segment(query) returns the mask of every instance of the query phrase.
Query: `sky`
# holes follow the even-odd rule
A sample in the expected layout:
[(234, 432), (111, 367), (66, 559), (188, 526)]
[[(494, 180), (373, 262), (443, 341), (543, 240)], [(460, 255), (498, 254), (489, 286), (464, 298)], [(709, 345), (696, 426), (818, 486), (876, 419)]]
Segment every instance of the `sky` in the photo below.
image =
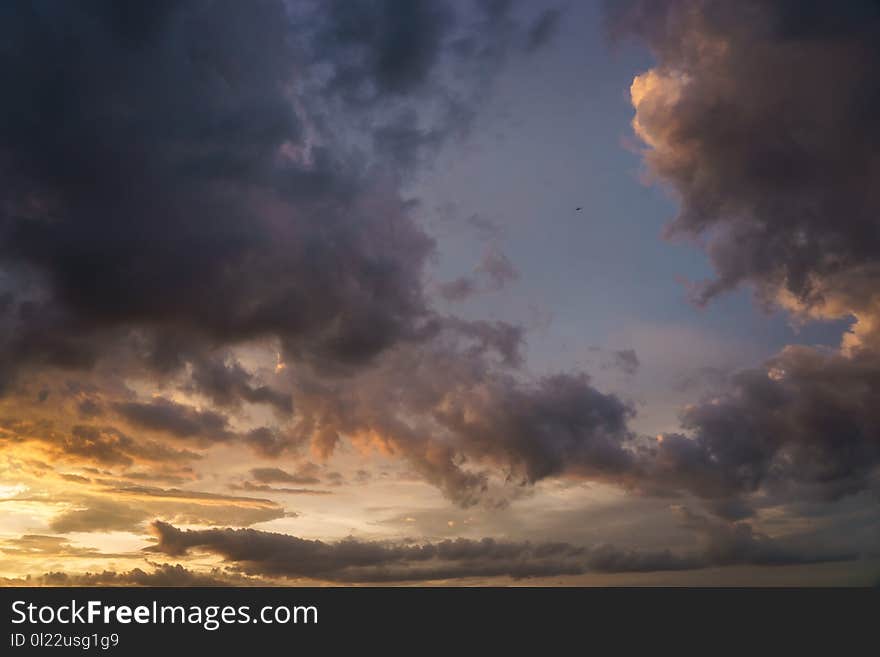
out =
[(880, 6), (874, 3), (672, 1), (558, 2), (458, 1), (12, 2), (0, 6), (0, 81), (14, 91), (0, 109), (0, 579), (6, 585), (876, 585), (880, 579), (880, 198), (877, 124)]

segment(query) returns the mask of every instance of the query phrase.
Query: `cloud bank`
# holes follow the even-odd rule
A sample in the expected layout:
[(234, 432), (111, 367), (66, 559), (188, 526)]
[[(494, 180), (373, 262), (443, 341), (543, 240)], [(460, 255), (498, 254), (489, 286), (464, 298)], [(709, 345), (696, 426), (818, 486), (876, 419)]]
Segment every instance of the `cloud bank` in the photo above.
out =
[(535, 543), (502, 541), (489, 538), (474, 540), (460, 538), (433, 543), (394, 543), (348, 539), (335, 543), (307, 540), (294, 536), (249, 529), (182, 530), (162, 522), (152, 523), (158, 542), (147, 550), (173, 557), (183, 557), (191, 550), (216, 554), (248, 575), (302, 578), (349, 582), (408, 581), (507, 576), (515, 579), (596, 572), (642, 572), (697, 569), (720, 565), (784, 565), (855, 559), (853, 554), (809, 554), (788, 547), (755, 532), (746, 524), (720, 523), (682, 511), (687, 526), (699, 534), (705, 546), (697, 553), (677, 555), (667, 550), (656, 552), (624, 550), (608, 545), (586, 548), (558, 542)]

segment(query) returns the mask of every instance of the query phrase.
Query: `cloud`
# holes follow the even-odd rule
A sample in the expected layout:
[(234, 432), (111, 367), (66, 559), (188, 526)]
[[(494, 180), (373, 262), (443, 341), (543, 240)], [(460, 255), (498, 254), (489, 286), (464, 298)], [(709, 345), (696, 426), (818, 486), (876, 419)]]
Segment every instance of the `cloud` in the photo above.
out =
[(609, 365), (618, 369), (624, 373), (631, 376), (636, 374), (640, 366), (640, 362), (634, 349), (625, 349), (623, 350), (616, 350), (611, 352), (611, 361)]
[(166, 489), (149, 486), (127, 485), (107, 488), (105, 492), (114, 499), (152, 515), (180, 523), (193, 524), (248, 526), (255, 523), (296, 516), (295, 512), (287, 511), (279, 504), (268, 499), (242, 496), (236, 496), (172, 488)]
[(90, 419), (102, 415), (103, 410), (99, 404), (95, 400), (89, 399), (85, 399), (79, 403), (77, 408), (80, 415), (85, 418)]
[(514, 491), (492, 490), (491, 474), (501, 472), (501, 478), (514, 486), (532, 484), (549, 477), (563, 475), (590, 477), (612, 481), (627, 477), (636, 463), (629, 445), (633, 435), (626, 424), (634, 411), (618, 397), (595, 390), (585, 375), (557, 375), (535, 380), (519, 376), (513, 366), (518, 360), (519, 333), (489, 324), (470, 324), (464, 329), (439, 334), (432, 344), (393, 351), (374, 367), (344, 380), (322, 381), (304, 375), (295, 383), (300, 421), (293, 431), (318, 454), (332, 454), (344, 435), (357, 445), (406, 459), (414, 470), (458, 504), (466, 506), (482, 502), (499, 503)]
[(856, 318), (837, 351), (791, 345), (759, 367), (729, 376), (710, 397), (686, 408), (681, 418), (688, 435), (664, 435), (653, 452), (650, 477), (709, 499), (716, 512), (740, 517), (751, 512), (743, 498), (757, 492), (778, 502), (803, 496), (832, 500), (876, 486), (880, 449), (877, 443), (880, 369), (878, 330), (880, 323), (880, 234), (876, 229), (880, 198), (873, 191), (878, 173), (874, 145), (880, 138), (872, 106), (880, 88), (872, 72), (880, 61), (880, 11), (873, 2), (853, 2), (844, 7), (781, 1), (728, 3), (712, 0), (696, 2), (632, 2), (610, 6), (610, 22), (615, 33), (634, 35), (646, 42), (657, 57), (656, 67), (636, 77), (631, 86), (635, 131), (645, 144), (644, 159), (649, 175), (672, 188), (681, 208), (667, 233), (704, 242), (718, 276), (693, 288), (701, 304), (742, 283), (752, 284), (761, 302), (782, 307), (798, 319)]
[(149, 430), (168, 433), (178, 438), (192, 438), (201, 439), (208, 442), (228, 439), (231, 435), (228, 429), (228, 419), (220, 413), (210, 410), (200, 410), (165, 399), (160, 398), (147, 403), (135, 402), (121, 402), (113, 405), (114, 410), (133, 425)]
[(437, 291), (444, 300), (452, 302), (458, 302), (463, 301), (481, 292), (498, 291), (502, 289), (519, 278), (519, 273), (509, 259), (500, 249), (494, 247), (487, 250), (474, 270), (474, 276), (462, 276), (450, 281), (438, 284)]
[(304, 495), (325, 495), (332, 494), (331, 491), (316, 489), (301, 488), (273, 487), (267, 484), (256, 484), (246, 480), (242, 485), (233, 484), (229, 487), (234, 490), (241, 490), (253, 492)]
[(464, 225), (474, 231), (478, 239), (483, 240), (497, 240), (503, 235), (504, 229), (501, 224), (488, 217), (478, 214), (473, 214), (465, 219)]
[(138, 531), (142, 522), (151, 515), (145, 510), (132, 507), (126, 504), (107, 499), (92, 498), (87, 503), (86, 507), (63, 512), (52, 519), (49, 526), (52, 531), (60, 533), (83, 532)]
[(647, 552), (619, 549), (609, 545), (586, 548), (558, 542), (533, 543), (500, 541), (489, 538), (474, 540), (460, 538), (432, 543), (394, 543), (348, 539), (333, 543), (303, 539), (295, 536), (245, 529), (181, 530), (161, 521), (152, 524), (158, 543), (146, 550), (182, 558), (192, 549), (216, 554), (249, 575), (272, 576), (352, 582), (410, 581), (503, 576), (515, 578), (580, 574), (588, 572), (643, 572), (702, 568), (715, 565), (750, 564), (790, 564), (829, 560), (853, 559), (854, 555), (806, 555), (783, 547), (772, 539), (755, 533), (746, 525), (718, 525), (689, 513), (686, 518), (690, 528), (707, 538), (707, 548), (702, 552), (677, 556), (669, 551)]
[[(143, 354), (158, 367), (195, 358), (192, 345), (226, 343), (269, 334), (280, 337), (289, 351), (349, 362), (367, 359), (412, 330), (424, 310), (418, 274), (432, 243), (409, 218), (394, 191), (333, 153), (330, 134), (311, 134), (320, 127), (299, 111), (289, 92), (298, 59), (291, 40), (291, 24), (282, 2), (265, 2), (247, 12), (232, 1), (210, 5), (168, 5), (132, 37), (113, 11), (97, 7), (63, 6), (43, 14), (27, 4), (5, 7), (3, 25), (10, 56), (0, 78), (20, 91), (4, 111), (2, 171), (7, 172), (0, 258), (6, 268), (33, 271), (29, 290), (15, 289), (8, 309), (10, 366), (36, 360), (69, 366), (89, 366), (105, 348), (102, 343), (121, 339), (134, 325), (142, 328)], [(378, 64), (371, 74), (391, 85), (414, 83), (425, 67), (396, 72)], [(397, 22), (398, 30), (367, 46), (379, 50), (396, 34), (407, 34), (407, 19), (394, 12), (378, 17)], [(89, 87), (88, 102), (71, 102), (68, 94)], [(330, 47), (323, 58), (342, 66), (342, 52)], [(81, 46), (71, 51), (67, 35), (77, 35)], [(429, 50), (422, 59), (430, 68)]]
[(477, 291), (477, 286), (473, 279), (467, 276), (463, 276), (450, 281), (438, 284), (437, 286), (438, 292), (444, 300), (452, 302), (459, 302), (467, 299), (474, 295)]
[[(336, 65), (331, 85), (351, 96), (366, 94), (401, 94), (409, 92), (424, 83), (437, 63), (444, 39), (453, 27), (455, 17), (450, 7), (429, 2), (415, 1), (403, 7), (387, 2), (356, 1), (331, 3), (330, 9), (324, 16), (326, 21), (317, 32), (322, 41), (316, 54), (332, 59)], [(343, 53), (350, 57), (339, 57)]]
[(223, 358), (204, 356), (192, 361), (192, 375), (191, 379), (194, 389), (207, 396), (217, 405), (236, 408), (242, 401), (254, 404), (268, 404), (284, 415), (289, 415), (294, 411), (291, 395), (268, 385), (256, 383), (253, 373), (249, 372), (233, 357), (226, 354)]
[(163, 587), (206, 587), (235, 585), (240, 586), (248, 583), (244, 578), (228, 575), (216, 570), (206, 573), (189, 570), (178, 564), (153, 564), (153, 571), (146, 571), (140, 568), (120, 572), (107, 570), (101, 572), (71, 573), (58, 571), (48, 572), (38, 576), (14, 579), (6, 578), (2, 580), (5, 586), (140, 586)]
[[(684, 411), (682, 432), (649, 444), (630, 429), (634, 406), (577, 372), (535, 377), (522, 368), (524, 333), (519, 325), (444, 316), (425, 300), (425, 267), (435, 248), (406, 192), (407, 177), (429, 153), (464, 131), (488, 81), (511, 52), (546, 42), (560, 18), (551, 10), (524, 27), (504, 2), (455, 7), (421, 2), (261, 3), (253, 7), (223, 2), (166, 6), (135, 22), (108, 6), (7, 4), (0, 8), (0, 38), (6, 50), (0, 81), (14, 92), (0, 110), (0, 374), (9, 405), (28, 404), (36, 420), (4, 419), (2, 445), (33, 444), (54, 458), (92, 463), (144, 479), (146, 462), (171, 484), (194, 473), (170, 470), (203, 455), (169, 446), (179, 440), (203, 450), (240, 441), (270, 459), (309, 449), (316, 459), (329, 459), (343, 442), (398, 459), (460, 506), (504, 504), (523, 488), (557, 476), (605, 482), (649, 493), (696, 495), (724, 518), (748, 518), (755, 496), (773, 497), (802, 485), (827, 500), (871, 486), (878, 461), (875, 444), (877, 288), (874, 173), (871, 99), (876, 23), (868, 8), (827, 21), (822, 8), (811, 8), (797, 24), (787, 4), (631, 3), (620, 21), (654, 47), (659, 64), (632, 84), (636, 131), (645, 140), (647, 169), (679, 193), (683, 207), (670, 232), (708, 240), (718, 279), (697, 291), (702, 302), (742, 282), (752, 282), (763, 296), (807, 317), (856, 316), (859, 322), (839, 353), (791, 348), (762, 368), (739, 374), (727, 390)], [(180, 490), (112, 485), (108, 493), (130, 502), (135, 511), (96, 506), (67, 512), (55, 520), (61, 528), (133, 525), (146, 511), (174, 521), (245, 525), (284, 516), (285, 510), (269, 500), (219, 498)], [(519, 275), (507, 257), (493, 245), (470, 279), (501, 289)], [(242, 488), (281, 493), (270, 483), (309, 483), (315, 476), (263, 467)], [(638, 563), (645, 557), (603, 552), (605, 563)], [(625, 373), (639, 366), (634, 351), (614, 355)], [(566, 557), (534, 568), (584, 568)], [(466, 297), (469, 284), (453, 281), (445, 296)], [(472, 217), (471, 227), (493, 234), (492, 224)]]
[[(235, 396), (290, 412), (287, 395), (255, 383), (231, 362), (219, 370), (202, 359), (211, 348), (269, 336), (279, 338), (287, 355), (339, 364), (363, 363), (400, 340), (412, 338), (427, 315), (420, 275), (434, 244), (413, 219), (389, 171), (409, 169), (410, 150), (436, 146), (466, 128), (470, 107), (526, 30), (503, 6), (446, 6), (420, 1), (400, 5), (381, 1), (284, 3), (269, 0), (247, 10), (230, 0), (203, 5), (169, 3), (140, 21), (125, 21), (112, 7), (71, 5), (43, 11), (26, 3), (5, 6), (2, 20), (8, 51), (0, 82), (19, 91), (2, 110), (3, 213), (0, 219), (0, 264), (9, 273), (4, 284), (4, 370), (8, 378), (27, 365), (91, 368), (111, 346), (133, 339), (139, 356), (159, 370), (193, 364), (194, 380), (220, 404), (232, 403)], [(435, 118), (419, 109), (434, 102)]]
[(462, 539), (431, 544), (398, 545), (349, 539), (334, 543), (306, 540), (294, 536), (249, 530), (232, 530), (182, 531), (172, 526), (158, 522), (153, 525), (159, 541), (151, 550), (171, 556), (182, 556), (194, 548), (218, 554), (250, 574), (345, 581), (385, 581), (503, 575), (518, 577), (559, 574), (574, 574), (582, 570), (576, 559), (582, 550), (565, 544), (531, 544), (503, 543), (488, 539), (477, 541)]
[(682, 413), (683, 426), (692, 432), (693, 438), (666, 434), (657, 447), (658, 479), (671, 479), (704, 496), (720, 498), (754, 492), (761, 488), (783, 497), (833, 500), (877, 485), (876, 470), (880, 462), (880, 446), (875, 438), (880, 430), (880, 412), (868, 401), (880, 393), (880, 362), (874, 354), (855, 360), (837, 353), (823, 353), (813, 348), (790, 346), (767, 363), (766, 368), (741, 371), (732, 377), (732, 383), (724, 392), (704, 402), (690, 406)]
[(485, 252), (479, 264), (476, 269), (477, 273), (486, 277), (493, 289), (499, 290), (519, 278), (519, 273), (507, 256), (503, 252), (496, 248), (491, 248)]
[(59, 476), (63, 479), (70, 482), (75, 483), (84, 483), (82, 484), (90, 483), (90, 479), (81, 475), (71, 474), (60, 474)]
[(755, 531), (748, 523), (739, 522), (733, 523), (714, 520), (693, 513), (686, 509), (680, 509), (684, 527), (695, 531), (701, 540), (704, 558), (708, 564), (721, 566), (734, 565), (789, 565), (853, 560), (858, 558), (859, 554), (851, 552), (820, 552), (786, 544)]
[(311, 484), (320, 483), (320, 479), (315, 474), (318, 469), (314, 464), (308, 463), (298, 469), (294, 475), (279, 468), (269, 467), (255, 468), (251, 470), (251, 476), (257, 481), (263, 483), (276, 483), (280, 482), (284, 483)]

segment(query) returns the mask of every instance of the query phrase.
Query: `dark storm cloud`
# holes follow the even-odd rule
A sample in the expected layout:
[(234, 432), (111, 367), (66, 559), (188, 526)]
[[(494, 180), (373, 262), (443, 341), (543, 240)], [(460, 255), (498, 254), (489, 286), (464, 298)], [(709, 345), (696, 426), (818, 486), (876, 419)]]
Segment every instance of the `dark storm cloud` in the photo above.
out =
[(275, 576), (354, 582), (403, 581), (505, 576), (515, 578), (580, 574), (588, 572), (643, 572), (690, 569), (739, 564), (776, 565), (852, 559), (856, 555), (846, 554), (812, 555), (788, 548), (742, 524), (716, 523), (684, 511), (685, 526), (698, 534), (703, 543), (703, 551), (679, 556), (669, 551), (652, 552), (624, 550), (608, 545), (586, 548), (558, 542), (533, 543), (500, 541), (489, 538), (474, 540), (460, 538), (432, 543), (398, 543), (361, 541), (351, 538), (334, 543), (308, 540), (289, 535), (246, 529), (181, 530), (161, 521), (152, 524), (159, 543), (146, 550), (183, 558), (191, 549), (217, 554), (249, 575)]
[(465, 226), (473, 230), (479, 240), (498, 240), (502, 235), (504, 230), (502, 225), (490, 218), (478, 214), (474, 214), (465, 219)]
[(563, 12), (557, 8), (550, 8), (543, 12), (529, 30), (528, 35), (528, 46), (529, 50), (534, 50), (542, 47), (551, 41), (558, 31)]
[[(410, 220), (394, 190), (373, 180), (352, 160), (341, 160), (315, 125), (306, 130), (291, 91), (298, 59), (292, 44), (290, 23), (281, 2), (258, 2), (247, 8), (235, 2), (171, 4), (137, 30), (108, 4), (6, 3), (3, 8), (3, 84), (18, 91), (3, 107), (0, 167), (4, 177), (0, 254), (7, 268), (29, 278), (31, 291), (12, 290), (7, 319), (19, 361), (40, 354), (53, 363), (88, 366), (101, 351), (98, 336), (112, 335), (112, 330), (138, 325), (184, 347), (194, 339), (225, 343), (274, 333), (290, 350), (348, 362), (366, 359), (412, 331), (424, 311), (418, 274), (432, 243)], [(394, 86), (418, 78), (431, 60), (429, 42), (422, 66), (398, 71), (381, 57), (374, 75)], [(386, 39), (408, 33), (405, 19), (388, 12), (385, 19), (401, 23)], [(330, 49), (327, 59), (343, 55)]]
[(489, 353), (494, 353), (498, 355), (505, 366), (519, 366), (523, 360), (521, 351), (525, 341), (525, 332), (522, 326), (502, 321), (487, 321), (483, 320), (463, 321), (449, 316), (442, 324), (443, 330), (456, 333), (460, 336), (471, 342), (470, 346), (463, 349), (465, 355), (479, 359)]
[(232, 576), (216, 571), (205, 573), (196, 572), (185, 568), (177, 564), (153, 564), (153, 568), (150, 572), (139, 568), (120, 572), (107, 570), (97, 573), (71, 573), (58, 571), (48, 572), (38, 576), (14, 579), (8, 578), (1, 580), (5, 586), (147, 586), (170, 587), (200, 587), (242, 585), (245, 581), (240, 577)]
[(165, 399), (160, 398), (147, 403), (133, 402), (123, 402), (114, 404), (113, 409), (134, 426), (154, 431), (164, 432), (179, 438), (193, 438), (208, 441), (226, 440), (232, 436), (228, 426), (228, 419), (222, 414), (209, 410), (200, 410)]
[(345, 88), (346, 93), (354, 97), (363, 94), (404, 94), (424, 83), (437, 62), (445, 38), (453, 26), (455, 17), (450, 5), (420, 0), (402, 3), (391, 0), (347, 0), (329, 2), (329, 11), (321, 14), (327, 20), (317, 32), (317, 46), (319, 55), (333, 60), (336, 65), (331, 83), (334, 87)]
[(475, 76), (482, 81), (509, 52), (519, 49), (532, 51), (552, 40), (561, 12), (551, 8), (524, 22), (517, 14), (514, 1), (500, 0), (448, 3), (425, 0), (402, 2), (394, 0), (334, 0), (328, 3), (294, 3), (294, 11), (308, 26), (306, 44), (313, 63), (329, 68), (322, 88), (329, 95), (364, 106), (423, 94), (447, 104), (447, 119), (469, 112), (453, 97), (462, 94), (463, 89), (440, 87), (442, 93), (436, 94), (444, 63), (461, 76)]
[(91, 399), (85, 399), (77, 405), (77, 409), (80, 415), (85, 418), (93, 418), (101, 415), (104, 412), (99, 403)]
[(495, 289), (500, 289), (519, 278), (519, 272), (507, 256), (499, 248), (491, 248), (486, 251), (476, 269), (477, 273), (486, 277), (491, 285)]
[(193, 469), (189, 467), (183, 467), (178, 470), (170, 472), (161, 470), (141, 471), (129, 471), (125, 472), (120, 475), (121, 479), (127, 483), (134, 482), (143, 483), (141, 482), (160, 483), (170, 485), (178, 485), (186, 483), (196, 478)]
[(299, 449), (304, 442), (303, 437), (273, 428), (262, 426), (249, 431), (242, 437), (245, 443), (260, 455), (268, 457), (277, 457), (286, 451)]
[(251, 530), (224, 530), (183, 531), (164, 523), (156, 522), (153, 526), (159, 542), (150, 550), (178, 557), (185, 555), (191, 549), (199, 549), (218, 554), (250, 574), (323, 579), (333, 581), (392, 581), (502, 575), (517, 577), (562, 574), (576, 574), (584, 569), (578, 561), (584, 550), (562, 543), (533, 544), (500, 542), (490, 539), (475, 541), (460, 539), (432, 544), (399, 545), (379, 542), (366, 542), (348, 539), (335, 543), (306, 540), (294, 536)]
[(498, 379), (481, 382), (486, 387), (475, 394), (446, 397), (444, 408), (437, 411), (438, 420), (461, 437), (466, 451), (476, 457), (497, 458), (517, 468), (526, 482), (534, 482), (549, 476), (572, 471), (585, 476), (625, 474), (631, 466), (631, 456), (624, 446), (629, 435), (626, 421), (632, 411), (616, 397), (604, 394), (591, 387), (585, 377), (555, 374), (532, 386), (522, 386), (511, 380)]
[(195, 389), (207, 396), (216, 404), (222, 406), (235, 406), (241, 402), (269, 404), (280, 412), (289, 415), (293, 410), (292, 398), (290, 394), (256, 382), (252, 373), (247, 371), (239, 362), (231, 358), (214, 358), (205, 357), (192, 360), (192, 382)]
[(403, 178), (409, 177), (448, 140), (466, 134), (489, 85), (502, 66), (516, 54), (534, 50), (530, 37), (544, 15), (531, 22), (522, 19), (513, 2), (471, 2), (449, 3), (421, 0), (403, 3), (392, 0), (356, 0), (352, 2), (304, 2), (291, 4), (306, 65), (320, 73), (305, 81), (303, 102), (313, 110), (313, 124), (327, 126), (347, 122), (369, 127), (367, 137), (386, 169)]
[(331, 454), (343, 436), (407, 460), (415, 471), (457, 503), (466, 506), (483, 501), (496, 504), (516, 493), (516, 488), (498, 494), (490, 489), (490, 475), (498, 472), (509, 485), (530, 485), (551, 476), (568, 475), (619, 481), (635, 473), (636, 459), (629, 446), (634, 436), (626, 424), (634, 411), (618, 397), (595, 390), (585, 375), (565, 374), (534, 380), (520, 376), (513, 364), (518, 363), (519, 333), (491, 324), (470, 324), (466, 330), (441, 331), (430, 345), (391, 352), (374, 368), (344, 380), (324, 381), (304, 376), (296, 381), (299, 421), (292, 436), (310, 444), (315, 454)]
[(855, 360), (833, 353), (822, 353), (807, 347), (789, 347), (767, 364), (768, 370), (746, 370), (734, 376), (731, 386), (724, 394), (686, 408), (682, 418), (684, 427), (693, 433), (693, 439), (667, 434), (656, 448), (657, 478), (682, 485), (702, 496), (721, 499), (755, 491), (763, 487), (778, 494), (795, 493), (799, 496), (833, 500), (877, 485), (876, 469), (880, 462), (880, 407), (869, 400), (880, 400), (880, 361), (874, 354)]
[(708, 564), (720, 566), (737, 565), (789, 565), (853, 560), (858, 558), (859, 554), (851, 552), (818, 552), (814, 549), (808, 550), (783, 543), (757, 532), (747, 523), (718, 521), (694, 514), (686, 509), (681, 509), (683, 526), (696, 532), (701, 541), (704, 558)]

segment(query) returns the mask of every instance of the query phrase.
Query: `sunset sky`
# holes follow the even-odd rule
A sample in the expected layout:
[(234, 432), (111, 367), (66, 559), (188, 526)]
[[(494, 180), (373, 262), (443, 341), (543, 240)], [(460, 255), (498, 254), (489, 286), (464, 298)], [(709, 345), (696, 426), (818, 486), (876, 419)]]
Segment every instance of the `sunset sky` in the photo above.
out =
[(0, 584), (112, 585), (496, 584), (543, 585), (870, 585), (880, 582), (880, 24), (880, 3), (782, 0), (460, 1), (53, 2), (30, 0), (0, 5), (0, 363)]

